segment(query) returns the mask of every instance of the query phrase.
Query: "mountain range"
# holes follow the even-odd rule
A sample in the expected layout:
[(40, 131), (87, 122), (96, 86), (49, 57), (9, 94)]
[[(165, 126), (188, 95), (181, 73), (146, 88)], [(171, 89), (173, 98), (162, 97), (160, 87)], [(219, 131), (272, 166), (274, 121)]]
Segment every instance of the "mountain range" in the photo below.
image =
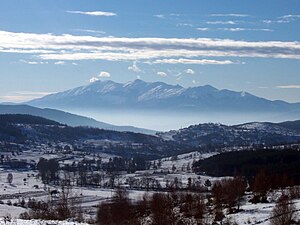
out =
[(48, 119), (56, 121), (60, 123), (75, 127), (78, 126), (85, 126), (92, 127), (109, 130), (122, 131), (129, 131), (139, 133), (154, 134), (155, 131), (139, 128), (131, 126), (117, 126), (110, 124), (98, 121), (94, 119), (74, 114), (66, 112), (59, 110), (47, 108), (44, 109), (26, 105), (8, 105), (0, 104), (0, 114), (24, 114), (42, 117)]
[(292, 114), (298, 116), (300, 115), (300, 103), (289, 103), (279, 100), (273, 101), (258, 97), (249, 93), (232, 91), (224, 89), (220, 90), (209, 85), (185, 88), (179, 85), (172, 85), (161, 82), (156, 82), (150, 83), (138, 79), (127, 83), (117, 83), (111, 80), (101, 81), (97, 81), (84, 86), (79, 87), (62, 92), (52, 94), (27, 102), (30, 105), (41, 107), (46, 107), (62, 109), (78, 109), (82, 108), (89, 109), (105, 110), (116, 109), (121, 110), (125, 109), (136, 110), (158, 110), (190, 112), (194, 113), (205, 112), (214, 112), (265, 113)]

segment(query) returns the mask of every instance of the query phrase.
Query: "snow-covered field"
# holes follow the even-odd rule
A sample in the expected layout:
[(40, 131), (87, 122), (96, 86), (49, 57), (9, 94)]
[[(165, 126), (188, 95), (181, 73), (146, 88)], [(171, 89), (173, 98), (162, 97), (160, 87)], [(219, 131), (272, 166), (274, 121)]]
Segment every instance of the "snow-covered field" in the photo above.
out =
[[(233, 219), (233, 221), (237, 222), (238, 225), (249, 224), (256, 224), (269, 225), (270, 223), (269, 219), (270, 219), (273, 208), (275, 206), (275, 202), (271, 202), (273, 203), (259, 203), (255, 204), (249, 203), (245, 203), (241, 208), (242, 211), (238, 213), (230, 215), (227, 217)], [(295, 205), (296, 209), (300, 210), (300, 199), (295, 200)]]
[(52, 221), (34, 220), (27, 220), (15, 219), (5, 220), (4, 218), (0, 218), (0, 225), (89, 225), (86, 223), (80, 223), (68, 221)]
[[(23, 198), (26, 202), (31, 198), (38, 200), (46, 200), (50, 198), (50, 190), (61, 190), (58, 186), (44, 185), (38, 177), (36, 171), (9, 171), (1, 169), (0, 172), (0, 224), (18, 224), (22, 225), (33, 224), (42, 225), (46, 224), (69, 225), (79, 225), (79, 223), (64, 221), (60, 222), (54, 221), (48, 221), (32, 220), (28, 221), (18, 219), (20, 214), (28, 210), (19, 205)], [(218, 153), (202, 154), (198, 152), (189, 153), (153, 161), (150, 170), (144, 171), (138, 171), (132, 174), (122, 173), (118, 175), (116, 183), (128, 187), (128, 178), (141, 179), (145, 177), (156, 179), (162, 187), (165, 187), (168, 181), (173, 181), (176, 177), (184, 187), (187, 185), (189, 178), (202, 184), (209, 179), (212, 183), (222, 178), (211, 177), (204, 175), (200, 175), (193, 173), (191, 168), (194, 161), (211, 156)], [(256, 204), (248, 203), (252, 193), (248, 193), (241, 206), (242, 211), (236, 214), (226, 215), (238, 224), (261, 224), (265, 225), (269, 224), (269, 219), (273, 208), (275, 204), (275, 200), (270, 203), (260, 203)], [(81, 203), (85, 218), (90, 219), (94, 219), (97, 208), (100, 202), (110, 200), (114, 194), (115, 190), (96, 187), (72, 187), (72, 195), (78, 197)], [(132, 200), (141, 200), (145, 194), (152, 195), (155, 191), (137, 190), (128, 190), (128, 197)], [(10, 172), (14, 176), (11, 185), (7, 181), (7, 177)], [(296, 199), (296, 208), (300, 210), (300, 199)], [(10, 222), (4, 220), (5, 216), (11, 218)]]
[[(47, 192), (43, 190), (43, 185), (40, 179), (36, 179), (36, 172), (27, 172), (5, 171), (1, 170), (0, 173), (0, 213), (0, 217), (9, 215), (14, 218), (20, 217), (18, 215), (26, 210), (24, 208), (13, 205), (20, 203), (22, 199), (27, 200), (31, 198), (39, 199), (47, 197)], [(7, 177), (10, 172), (14, 176), (11, 185), (7, 181)]]
[[(20, 203), (23, 199), (27, 202), (29, 198), (33, 198), (37, 200), (46, 200), (50, 198), (49, 190), (58, 190), (61, 188), (49, 185), (45, 186), (41, 181), (42, 180), (36, 178), (37, 172), (27, 172), (5, 171), (0, 171), (0, 201), (2, 201), (0, 205), (0, 217), (7, 216), (14, 218), (18, 218), (20, 214), (26, 211), (26, 209), (19, 206), (13, 206)], [(72, 195), (80, 198), (83, 208), (87, 215), (94, 215), (96, 211), (96, 207), (100, 202), (110, 200), (114, 194), (115, 190), (111, 189), (98, 188), (88, 187), (73, 187), (72, 190)], [(131, 190), (128, 197), (133, 200), (141, 200), (145, 193), (145, 191)], [(11, 185), (7, 181), (7, 176), (9, 172), (13, 175), (13, 180)], [(7, 205), (9, 201), (11, 204)]]

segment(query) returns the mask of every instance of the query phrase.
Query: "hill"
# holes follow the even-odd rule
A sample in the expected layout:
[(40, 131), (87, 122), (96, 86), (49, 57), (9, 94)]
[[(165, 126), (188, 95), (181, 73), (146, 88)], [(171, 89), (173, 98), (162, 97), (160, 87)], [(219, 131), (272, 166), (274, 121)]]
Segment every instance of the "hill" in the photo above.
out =
[(16, 150), (23, 150), (27, 149), (40, 151), (42, 149), (47, 149), (47, 145), (52, 146), (56, 146), (60, 148), (67, 145), (72, 146), (73, 149), (84, 152), (103, 153), (107, 153), (115, 155), (128, 157), (137, 156), (141, 156), (145, 158), (158, 158), (164, 156), (168, 156), (188, 151), (188, 149), (175, 142), (170, 141), (166, 141), (156, 136), (149, 135), (131, 132), (121, 132), (88, 127), (73, 127), (65, 125), (46, 119), (29, 115), (2, 115), (0, 118), (0, 149), (5, 150), (12, 150), (10, 149), (5, 149), (6, 144), (14, 144)]
[[(278, 145), (295, 144), (300, 143), (300, 133), (296, 130), (281, 127), (277, 124), (267, 123), (251, 123), (233, 126), (229, 126), (218, 124), (201, 124), (188, 127), (180, 130), (161, 133), (154, 135), (149, 135), (131, 132), (123, 132), (87, 127), (74, 127), (43, 118), (30, 115), (2, 115), (0, 118), (0, 142), (11, 142), (21, 146), (20, 148), (30, 148), (37, 149), (50, 143), (53, 146), (69, 145), (82, 151), (108, 153), (123, 156), (131, 156), (136, 155), (148, 158), (158, 158), (196, 151), (209, 152), (222, 151), (228, 149), (231, 151), (236, 149), (241, 150)], [(292, 121), (288, 124), (293, 127)], [(295, 125), (299, 122), (295, 120)]]
[(150, 130), (139, 128), (131, 126), (117, 126), (110, 124), (102, 122), (89, 118), (82, 116), (69, 113), (59, 110), (51, 109), (47, 108), (43, 109), (31, 106), (25, 105), (6, 105), (0, 104), (0, 114), (26, 114), (45, 118), (56, 121), (60, 123), (69, 125), (70, 126), (84, 126), (93, 127), (110, 130), (123, 131), (130, 131), (140, 133), (154, 134), (156, 132)]
[(16, 114), (2, 114), (4, 115), (0, 115), (0, 124), (26, 124), (30, 125), (34, 124), (39, 125), (61, 125), (60, 123), (50, 120), (40, 117), (30, 115)]
[(204, 147), (208, 148), (219, 147), (248, 146), (257, 146), (261, 145), (266, 146), (273, 145), (277, 145), (289, 143), (296, 143), (300, 142), (300, 126), (299, 121), (292, 121), (288, 122), (279, 123), (261, 122), (255, 122), (231, 126), (220, 124), (209, 123), (194, 125), (178, 130), (174, 130), (167, 132), (156, 133), (165, 140), (172, 140), (182, 144), (194, 147)]

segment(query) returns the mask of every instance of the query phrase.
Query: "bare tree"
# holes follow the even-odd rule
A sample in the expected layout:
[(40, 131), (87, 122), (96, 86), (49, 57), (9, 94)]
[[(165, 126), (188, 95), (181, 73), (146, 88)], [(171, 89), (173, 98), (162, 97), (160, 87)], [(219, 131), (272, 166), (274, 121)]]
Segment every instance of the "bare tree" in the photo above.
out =
[(65, 183), (63, 182), (62, 181), (61, 188), (60, 198), (59, 201), (57, 203), (56, 208), (58, 216), (58, 218), (63, 220), (69, 218), (71, 215), (70, 198), (71, 191), (71, 187)]
[(137, 219), (135, 215), (134, 214), (134, 207), (136, 207), (130, 203), (132, 202), (129, 201), (127, 192), (123, 189), (118, 188), (115, 193), (115, 195), (112, 201), (113, 202), (103, 202), (99, 207), (97, 214), (97, 223), (100, 225), (133, 225), (137, 224)]
[(296, 221), (296, 210), (294, 202), (293, 202), (289, 196), (283, 193), (277, 202), (272, 212), (272, 216), (270, 220), (271, 225), (287, 225), (296, 224), (295, 219)]
[(175, 220), (174, 215), (172, 210), (173, 208), (172, 201), (171, 197), (167, 194), (157, 193), (155, 193), (152, 197), (151, 203), (152, 217), (153, 220), (152, 225), (167, 225), (165, 224), (171, 225), (175, 224)]
[[(223, 206), (228, 207), (230, 213), (234, 212), (239, 211), (240, 203), (244, 194), (246, 188), (246, 184), (245, 180), (241, 177), (237, 177), (233, 179), (221, 179), (223, 180), (217, 182), (213, 185), (212, 192), (214, 199), (215, 207), (218, 208), (223, 208)], [(235, 206), (237, 206), (237, 209), (234, 209)]]

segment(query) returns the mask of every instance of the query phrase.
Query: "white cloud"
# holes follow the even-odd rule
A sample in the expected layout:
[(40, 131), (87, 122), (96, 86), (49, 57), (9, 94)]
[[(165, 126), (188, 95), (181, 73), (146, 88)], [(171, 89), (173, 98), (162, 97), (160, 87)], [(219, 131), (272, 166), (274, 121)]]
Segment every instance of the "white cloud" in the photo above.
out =
[(237, 24), (237, 21), (207, 21), (206, 24), (210, 24), (214, 25), (218, 24), (227, 25), (233, 25)]
[(259, 31), (270, 32), (274, 31), (272, 29), (262, 28), (217, 28), (217, 30), (230, 31), (234, 32), (245, 31)]
[(66, 63), (63, 61), (58, 61), (53, 63), (56, 65), (64, 65)]
[(270, 24), (274, 22), (271, 20), (262, 20), (263, 23)]
[(300, 15), (295, 15), (289, 14), (291, 15), (285, 15), (278, 17), (275, 19), (270, 19), (262, 20), (262, 22), (268, 24), (277, 23), (281, 24), (290, 23), (296, 20), (300, 19)]
[(137, 75), (137, 79), (141, 79), (141, 76), (139, 75)]
[(210, 14), (210, 16), (215, 17), (249, 17), (249, 15), (247, 14), (241, 14), (232, 13), (228, 14)]
[(224, 61), (219, 60), (201, 59), (200, 60), (194, 59), (181, 58), (177, 59), (162, 59), (156, 60), (150, 63), (153, 64), (192, 64), (209, 65), (219, 65), (234, 64), (234, 62), (229, 60), (222, 60)]
[(105, 31), (101, 31), (88, 29), (76, 29), (76, 31), (84, 32), (98, 34), (105, 34), (106, 32)]
[(34, 65), (39, 64), (39, 62), (33, 61), (29, 61), (26, 63)]
[(55, 53), (57, 52), (50, 50), (52, 51), (48, 50), (32, 50), (22, 49), (2, 48), (0, 46), (0, 52), (5, 53), (11, 53), (28, 54), (46, 54)]
[(217, 30), (226, 31), (236, 32), (243, 31), (259, 31), (270, 32), (274, 31), (274, 30), (266, 28), (242, 28), (238, 27), (234, 28), (214, 28), (202, 27), (198, 27), (200, 28), (196, 28), (196, 30), (203, 31), (219, 31)]
[(165, 17), (165, 15), (159, 14), (153, 16), (159, 18), (161, 19), (164, 19)]
[(185, 69), (185, 73), (190, 74), (195, 74), (195, 71), (191, 69), (187, 69), (186, 71)]
[(289, 14), (291, 15), (285, 15), (277, 18), (279, 19), (275, 22), (280, 23), (289, 23), (294, 21), (300, 19), (300, 15), (295, 15)]
[(177, 17), (181, 16), (181, 14), (175, 13), (171, 13), (167, 14), (157, 14), (152, 16), (156, 17), (160, 19), (164, 19), (168, 17)]
[(128, 67), (128, 70), (130, 70), (134, 72), (139, 73), (143, 71), (137, 66), (136, 60), (134, 63), (133, 61), (133, 65)]
[(36, 61), (30, 61), (20, 60), (21, 62), (32, 65), (36, 65), (40, 63)]
[(117, 14), (112, 12), (96, 11), (88, 11), (90, 12), (86, 11), (67, 11), (68, 13), (79, 14), (94, 16), (116, 16)]
[(293, 20), (287, 19), (277, 19), (275, 20), (262, 20), (263, 23), (270, 24), (278, 23), (279, 24), (289, 23)]
[(210, 30), (210, 28), (204, 27), (195, 28), (198, 30), (201, 31), (206, 31)]
[(32, 61), (20, 60), (20, 62), (25, 63), (31, 65), (46, 64), (48, 64), (48, 62), (44, 61)]
[(88, 82), (93, 83), (99, 80), (99, 78), (95, 77), (93, 77), (88, 80), (90, 81)]
[(290, 15), (285, 15), (278, 18), (280, 18), (284, 19), (289, 18), (300, 18), (300, 15), (296, 15), (288, 14)]
[(104, 78), (107, 78), (111, 76), (109, 72), (101, 71), (103, 72), (99, 72), (101, 73), (97, 76)]
[(47, 34), (25, 33), (20, 33), (0, 31), (0, 52), (10, 52), (22, 54), (31, 54), (36, 58), (44, 60), (66, 61), (87, 60), (129, 61), (147, 61), (155, 60), (159, 63), (174, 63), (174, 58), (180, 58), (185, 59), (175, 63), (189, 63), (202, 64), (206, 63), (217, 64), (231, 64), (234, 62), (227, 60), (208, 60), (202, 61), (199, 57), (236, 57), (240, 58), (245, 57), (278, 58), (296, 59), (300, 59), (300, 42), (296, 41), (243, 41), (228, 39), (196, 38), (129, 38), (107, 37), (83, 36), (77, 36), (68, 34), (60, 35)]
[(190, 23), (179, 23), (175, 26), (191, 27), (195, 26), (194, 25)]
[(157, 72), (157, 76), (158, 75), (162, 77), (166, 77), (168, 75), (164, 72)]
[(283, 86), (276, 86), (277, 88), (286, 89), (300, 89), (300, 85), (287, 85)]

